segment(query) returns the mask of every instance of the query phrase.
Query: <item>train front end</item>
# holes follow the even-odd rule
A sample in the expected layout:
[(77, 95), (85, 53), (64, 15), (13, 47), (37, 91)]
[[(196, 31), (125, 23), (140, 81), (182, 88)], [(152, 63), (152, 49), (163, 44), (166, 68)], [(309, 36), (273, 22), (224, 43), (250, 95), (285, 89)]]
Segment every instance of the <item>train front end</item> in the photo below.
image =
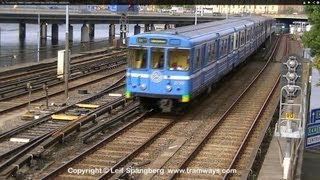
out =
[(182, 39), (161, 34), (150, 34), (146, 34), (133, 36), (129, 38), (128, 47), (128, 65), (126, 75), (126, 98), (138, 97), (145, 108), (160, 108), (164, 112), (171, 112), (182, 104), (190, 101), (190, 73), (189, 69), (190, 59), (190, 50), (188, 47), (188, 42)]

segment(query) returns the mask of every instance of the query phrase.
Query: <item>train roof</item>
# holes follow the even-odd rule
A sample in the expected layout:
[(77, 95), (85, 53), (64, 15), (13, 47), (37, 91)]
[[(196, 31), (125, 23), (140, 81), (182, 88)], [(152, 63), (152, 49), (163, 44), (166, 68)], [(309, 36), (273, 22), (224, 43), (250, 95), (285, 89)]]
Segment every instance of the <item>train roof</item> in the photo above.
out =
[(187, 40), (193, 43), (197, 44), (197, 42), (202, 42), (203, 40), (207, 40), (215, 38), (218, 36), (223, 36), (231, 33), (235, 30), (240, 30), (248, 26), (267, 20), (271, 20), (271, 18), (254, 16), (252, 17), (238, 18), (234, 18), (211, 22), (181, 27), (154, 32), (148, 32), (135, 36), (144, 36), (146, 35), (163, 37), (166, 36), (170, 36), (173, 38), (178, 38)]

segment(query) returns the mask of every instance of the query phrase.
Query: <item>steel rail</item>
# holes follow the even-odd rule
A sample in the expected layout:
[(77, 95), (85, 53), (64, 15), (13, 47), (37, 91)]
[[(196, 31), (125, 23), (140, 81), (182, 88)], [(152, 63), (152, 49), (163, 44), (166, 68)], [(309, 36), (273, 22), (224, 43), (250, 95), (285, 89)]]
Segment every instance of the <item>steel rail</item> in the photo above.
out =
[[(19, 149), (19, 153), (12, 157), (4, 163), (0, 165), (0, 171), (6, 170), (0, 176), (7, 176), (11, 174), (17, 170), (22, 166), (35, 157), (40, 154), (46, 149), (52, 145), (59, 140), (63, 139), (69, 134), (78, 129), (89, 122), (100, 116), (114, 107), (122, 105), (122, 102), (125, 101), (124, 97), (120, 97), (112, 102), (107, 103), (103, 105), (99, 108), (94, 111), (89, 113), (85, 116), (74, 122), (72, 122), (64, 127), (57, 129), (53, 130), (50, 132), (39, 137), (27, 143), (29, 145), (22, 145), (25, 147)], [(117, 86), (111, 87), (107, 90), (102, 91), (95, 96), (101, 96), (102, 93), (106, 93), (124, 86), (123, 84)], [(13, 167), (6, 169), (8, 167), (15, 162), (15, 165)], [(114, 120), (108, 123), (111, 124), (116, 122)], [(36, 152), (26, 154), (32, 150)], [(131, 108), (129, 112), (132, 113), (133, 109)], [(98, 98), (94, 96), (89, 99)], [(121, 119), (118, 116), (117, 120)], [(138, 107), (134, 108), (137, 109)]]
[[(123, 69), (109, 75), (98, 78), (91, 81), (86, 82), (75, 86), (74, 87), (70, 87), (69, 90), (71, 90), (87, 85), (95, 83), (100, 81), (111, 76), (113, 76), (120, 73), (124, 73), (125, 71), (125, 69)], [(19, 104), (15, 106), (5, 109), (4, 109), (0, 111), (0, 115), (14, 110), (25, 106), (29, 104), (29, 102), (25, 102), (20, 104)], [(37, 98), (30, 101), (30, 103), (33, 103), (42, 100), (46, 98), (46, 96), (42, 96), (42, 97)], [(64, 90), (60, 90), (60, 91), (55, 92), (48, 95), (48, 97), (52, 97), (52, 96), (60, 94), (64, 92)], [(97, 73), (104, 70), (98, 70), (100, 71), (96, 71), (93, 73)]]
[[(113, 61), (98, 65), (93, 67), (92, 65), (86, 68), (87, 72), (88, 73), (83, 73), (79, 74), (80, 71), (85, 72), (85, 70), (76, 69), (79, 71), (75, 72), (71, 72), (73, 73), (73, 77), (70, 78), (70, 80), (76, 80), (85, 76), (97, 73), (106, 69), (113, 68), (116, 61), (114, 59)], [(15, 87), (11, 89), (7, 89), (0, 92), (0, 101), (2, 101), (10, 99), (24, 95), (28, 93), (27, 89), (25, 84), (20, 84), (19, 86), (15, 86)], [(61, 80), (56, 77), (50, 77), (46, 76), (48, 77), (42, 77), (42, 81), (31, 82), (32, 87), (33, 85), (32, 92), (36, 92), (42, 89), (42, 85), (43, 83), (47, 83), (47, 85), (52, 86), (60, 84), (64, 81)], [(110, 57), (113, 58), (120, 58), (120, 60), (116, 60), (120, 62), (120, 64), (125, 64), (126, 62), (121, 63), (122, 62), (120, 61), (125, 59), (125, 57), (117, 56), (119, 57)], [(5, 96), (5, 94), (12, 93), (20, 90), (25, 90), (25, 91), (14, 94), (13, 95)], [(26, 83), (30, 81), (26, 80), (25, 83)], [(98, 67), (100, 68), (98, 70), (97, 66)]]
[[(266, 107), (271, 97), (274, 93), (279, 83), (281, 76), (282, 75), (279, 75), (272, 88), (268, 95), (265, 99), (263, 104), (256, 116), (248, 131), (243, 140), (235, 155), (227, 169), (232, 169), (232, 166), (233, 168), (235, 164), (237, 159), (240, 157), (241, 153), (245, 148), (246, 144), (248, 143), (249, 137), (254, 131), (254, 129), (258, 123), (258, 121)], [(223, 180), (228, 178), (231, 174), (232, 173), (225, 173), (223, 179)]]
[(109, 88), (110, 89), (124, 80), (125, 76), (122, 76), (119, 80), (115, 82), (98, 93), (79, 101), (68, 106), (62, 108), (56, 111), (42, 117), (38, 119), (27, 123), (17, 127), (11, 130), (4, 132), (0, 134), (0, 142), (5, 140), (10, 137), (26, 129), (45, 122), (51, 119), (51, 115), (58, 113), (60, 113), (66, 111), (71, 108), (75, 106), (75, 104), (80, 103), (84, 103), (89, 102), (98, 98), (109, 92)]
[(93, 153), (102, 146), (112, 141), (113, 140), (118, 137), (127, 130), (131, 128), (143, 120), (144, 117), (147, 116), (147, 112), (144, 112), (137, 118), (133, 121), (124, 126), (120, 129), (115, 132), (99, 142), (84, 152), (64, 164), (48, 174), (48, 175), (42, 178), (43, 179), (50, 179), (62, 173), (66, 168), (79, 161), (84, 157), (88, 155)]
[[(199, 153), (201, 149), (207, 142), (213, 133), (220, 125), (227, 116), (239, 101), (239, 100), (243, 98), (246, 93), (252, 86), (264, 71), (267, 67), (271, 61), (272, 58), (277, 48), (276, 48), (279, 42), (279, 38), (277, 42), (277, 43), (267, 61), (265, 65), (264, 66), (250, 83), (245, 89), (237, 98), (228, 108), (219, 119), (217, 123), (212, 127), (210, 129), (202, 140), (197, 145), (183, 162), (179, 165), (178, 169), (185, 169), (187, 166), (195, 156)], [(172, 174), (169, 179), (173, 179), (177, 177), (179, 173), (178, 172)]]
[[(40, 72), (45, 70), (46, 72), (51, 69), (56, 69), (57, 63), (55, 60), (54, 62), (50, 62), (46, 63), (33, 65), (34, 66), (23, 67), (15, 69), (2, 72), (0, 72), (1, 77), (0, 80), (1, 81), (5, 81), (1, 83), (6, 83), (5, 80), (7, 79), (11, 79), (15, 78), (32, 74)], [(109, 54), (107, 51), (109, 50), (104, 50), (102, 51), (94, 52), (82, 54), (80, 55), (76, 55), (70, 58), (74, 61), (72, 61), (71, 64), (75, 64), (84, 62), (88, 60), (89, 59), (87, 59), (76, 61), (76, 59), (81, 58), (86, 58), (91, 56), (94, 54), (102, 54), (101, 57), (105, 54), (102, 53), (106, 52)], [(24, 71), (21, 73), (15, 74), (11, 74), (17, 71)], [(118, 53), (125, 52), (125, 50), (121, 50), (120, 48), (120, 52), (115, 52)]]

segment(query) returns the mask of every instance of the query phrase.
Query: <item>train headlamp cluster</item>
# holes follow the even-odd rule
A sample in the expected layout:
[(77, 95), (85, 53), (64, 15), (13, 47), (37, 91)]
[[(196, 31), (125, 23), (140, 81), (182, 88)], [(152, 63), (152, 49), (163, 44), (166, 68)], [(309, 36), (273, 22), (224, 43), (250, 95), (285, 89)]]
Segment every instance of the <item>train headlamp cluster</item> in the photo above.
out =
[(172, 86), (170, 85), (166, 85), (165, 89), (166, 89), (167, 92), (170, 92), (172, 90)]
[(147, 86), (146, 84), (141, 84), (140, 87), (141, 90), (146, 90)]

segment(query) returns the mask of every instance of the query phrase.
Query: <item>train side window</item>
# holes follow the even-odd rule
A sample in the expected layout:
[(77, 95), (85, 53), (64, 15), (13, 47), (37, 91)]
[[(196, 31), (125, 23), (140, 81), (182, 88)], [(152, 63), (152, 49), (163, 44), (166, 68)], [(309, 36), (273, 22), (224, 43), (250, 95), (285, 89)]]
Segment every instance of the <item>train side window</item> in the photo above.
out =
[(208, 54), (207, 58), (208, 56), (208, 60), (209, 62), (211, 58), (211, 54), (212, 44), (208, 44), (207, 47), (207, 56)]
[(240, 46), (240, 38), (241, 32), (238, 32), (237, 37), (238, 39), (237, 48), (241, 47)]
[(234, 37), (235, 35), (235, 40), (234, 49), (237, 49), (238, 47), (238, 33), (235, 33)]
[(226, 43), (227, 45), (227, 39), (224, 39), (223, 46), (224, 51), (223, 55), (225, 55), (227, 52), (227, 48)]
[(211, 53), (212, 57), (211, 59), (214, 60), (215, 58), (215, 44), (216, 40), (213, 44)]
[(139, 69), (146, 68), (147, 62), (147, 49), (130, 49), (129, 47), (128, 54), (128, 63), (129, 67)]
[(226, 53), (229, 53), (230, 49), (228, 47), (229, 40), (227, 38), (225, 41), (225, 45)]
[(225, 56), (228, 50), (227, 47), (228, 49), (227, 43), (227, 39), (221, 39), (220, 42), (220, 57), (224, 56), (224, 54)]
[(194, 65), (193, 66), (194, 70), (195, 70), (199, 69), (201, 65), (200, 54), (200, 49), (201, 48), (197, 49), (196, 50), (194, 61)]
[(226, 38), (223, 42), (223, 49), (224, 49), (223, 54), (224, 56), (227, 52), (227, 48), (226, 43), (227, 45), (227, 40)]
[(240, 46), (244, 45), (244, 41), (245, 39), (244, 35), (245, 35), (243, 30), (240, 34)]
[(189, 60), (190, 62), (189, 55), (189, 50), (179, 49), (173, 49), (168, 51), (168, 60), (169, 70), (172, 70), (185, 71), (189, 70)]
[(248, 32), (248, 31), (249, 30), (245, 29), (244, 34), (244, 45), (247, 41), (247, 37), (246, 39)]
[(234, 38), (235, 37), (231, 36), (230, 49), (230, 51), (233, 51)]
[(246, 40), (245, 37), (246, 39), (245, 34), (246, 36), (245, 32), (244, 30), (243, 34), (242, 38), (243, 36), (242, 45), (244, 45), (246, 41), (244, 40)]
[(222, 53), (223, 57), (225, 55), (227, 51), (226, 46), (226, 40), (227, 42), (226, 38), (224, 41), (223, 39), (223, 45), (222, 43), (223, 49), (223, 55)]
[(253, 25), (251, 32), (251, 38), (253, 41), (254, 37), (254, 27)]
[(208, 62), (209, 62), (213, 61), (215, 57), (214, 58), (215, 54), (215, 44), (213, 43), (209, 45), (210, 49), (208, 49)]
[(220, 41), (220, 57), (224, 55), (224, 41), (222, 38)]
[(151, 68), (154, 69), (163, 69), (165, 65), (164, 52), (164, 50), (159, 48), (152, 48), (151, 61)]

